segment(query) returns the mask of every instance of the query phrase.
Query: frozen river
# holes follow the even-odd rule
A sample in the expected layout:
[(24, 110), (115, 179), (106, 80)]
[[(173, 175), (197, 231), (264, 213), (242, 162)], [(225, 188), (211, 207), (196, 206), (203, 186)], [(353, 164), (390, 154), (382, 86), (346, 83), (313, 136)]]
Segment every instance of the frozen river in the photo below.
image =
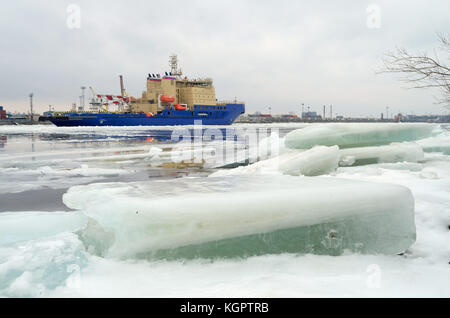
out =
[(0, 297), (117, 297), (345, 297), (450, 296), (450, 133), (446, 127), (429, 124), (239, 124), (229, 127), (108, 127), (0, 126)]

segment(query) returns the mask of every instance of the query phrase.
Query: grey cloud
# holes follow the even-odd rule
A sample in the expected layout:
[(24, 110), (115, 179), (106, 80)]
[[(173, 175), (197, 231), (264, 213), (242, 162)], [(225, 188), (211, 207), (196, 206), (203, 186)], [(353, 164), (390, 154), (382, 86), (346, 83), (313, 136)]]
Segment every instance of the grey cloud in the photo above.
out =
[[(145, 86), (146, 72), (162, 72), (168, 69), (168, 55), (178, 53), (184, 72), (190, 76), (209, 76), (214, 79), (218, 98), (237, 98), (247, 101), (247, 111), (266, 110), (270, 105), (273, 112), (298, 111), (302, 102), (321, 112), (322, 106), (332, 104), (337, 112), (355, 115), (378, 115), (388, 105), (395, 111), (422, 113), (443, 111), (440, 107), (433, 104), (432, 92), (406, 90), (391, 76), (375, 75), (382, 54), (400, 44), (415, 50), (430, 50), (437, 44), (435, 31), (448, 32), (450, 11), (446, 1), (373, 1), (381, 7), (381, 29), (367, 29), (366, 24), (368, 1), (327, 1), (318, 3), (285, 0), (281, 1), (134, 1), (112, 3), (108, 1), (15, 1), (3, 5), (0, 15), (1, 60), (0, 103), (12, 110), (27, 110), (27, 94), (31, 91), (35, 92), (37, 108), (41, 111), (46, 110), (49, 103), (65, 109), (78, 98), (80, 85), (92, 86), (99, 92), (118, 92), (118, 74), (124, 74), (127, 90), (134, 95), (140, 95)], [(82, 10), (82, 29), (69, 30), (66, 25), (66, 7), (73, 2), (79, 4)]]

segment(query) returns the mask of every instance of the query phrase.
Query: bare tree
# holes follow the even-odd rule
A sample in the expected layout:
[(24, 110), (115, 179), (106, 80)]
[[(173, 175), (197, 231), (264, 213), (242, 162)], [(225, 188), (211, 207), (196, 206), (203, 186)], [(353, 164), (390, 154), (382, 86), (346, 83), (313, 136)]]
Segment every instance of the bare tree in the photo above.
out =
[(430, 57), (426, 52), (420, 53), (416, 55), (409, 53), (405, 48), (398, 48), (393, 52), (387, 53), (383, 59), (384, 67), (382, 72), (387, 73), (393, 73), (402, 74), (401, 81), (409, 84), (413, 88), (438, 88), (441, 92), (442, 96), (438, 99), (438, 103), (442, 103), (445, 107), (450, 108), (450, 66), (445, 64), (450, 61), (450, 35), (438, 35), (440, 45), (438, 49), (445, 56), (444, 63), (435, 49), (434, 53), (434, 57)]

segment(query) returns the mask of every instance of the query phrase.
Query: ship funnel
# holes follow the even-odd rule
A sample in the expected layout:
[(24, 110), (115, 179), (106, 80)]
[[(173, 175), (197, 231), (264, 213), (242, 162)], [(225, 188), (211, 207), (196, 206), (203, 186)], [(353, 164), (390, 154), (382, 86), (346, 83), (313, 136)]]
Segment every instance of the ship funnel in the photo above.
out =
[(123, 81), (123, 77), (124, 76), (120, 75), (119, 74), (120, 82), (121, 96), (124, 96), (125, 95), (125, 91)]

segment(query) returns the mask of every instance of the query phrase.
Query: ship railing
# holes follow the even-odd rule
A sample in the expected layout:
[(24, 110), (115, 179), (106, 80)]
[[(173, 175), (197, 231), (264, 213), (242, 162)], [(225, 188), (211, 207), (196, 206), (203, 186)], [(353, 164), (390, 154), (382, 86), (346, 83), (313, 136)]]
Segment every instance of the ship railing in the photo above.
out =
[(105, 113), (112, 114), (110, 113), (119, 114), (125, 113), (122, 111), (115, 111), (97, 110), (98, 111), (92, 110), (82, 110), (84, 111), (76, 110), (72, 110), (68, 111), (53, 111), (52, 113), (55, 115), (63, 115), (69, 113)]
[(240, 101), (232, 100), (233, 101), (227, 100), (223, 100), (221, 101), (217, 101), (216, 104), (218, 105), (235, 104), (245, 104), (245, 102), (244, 101)]

